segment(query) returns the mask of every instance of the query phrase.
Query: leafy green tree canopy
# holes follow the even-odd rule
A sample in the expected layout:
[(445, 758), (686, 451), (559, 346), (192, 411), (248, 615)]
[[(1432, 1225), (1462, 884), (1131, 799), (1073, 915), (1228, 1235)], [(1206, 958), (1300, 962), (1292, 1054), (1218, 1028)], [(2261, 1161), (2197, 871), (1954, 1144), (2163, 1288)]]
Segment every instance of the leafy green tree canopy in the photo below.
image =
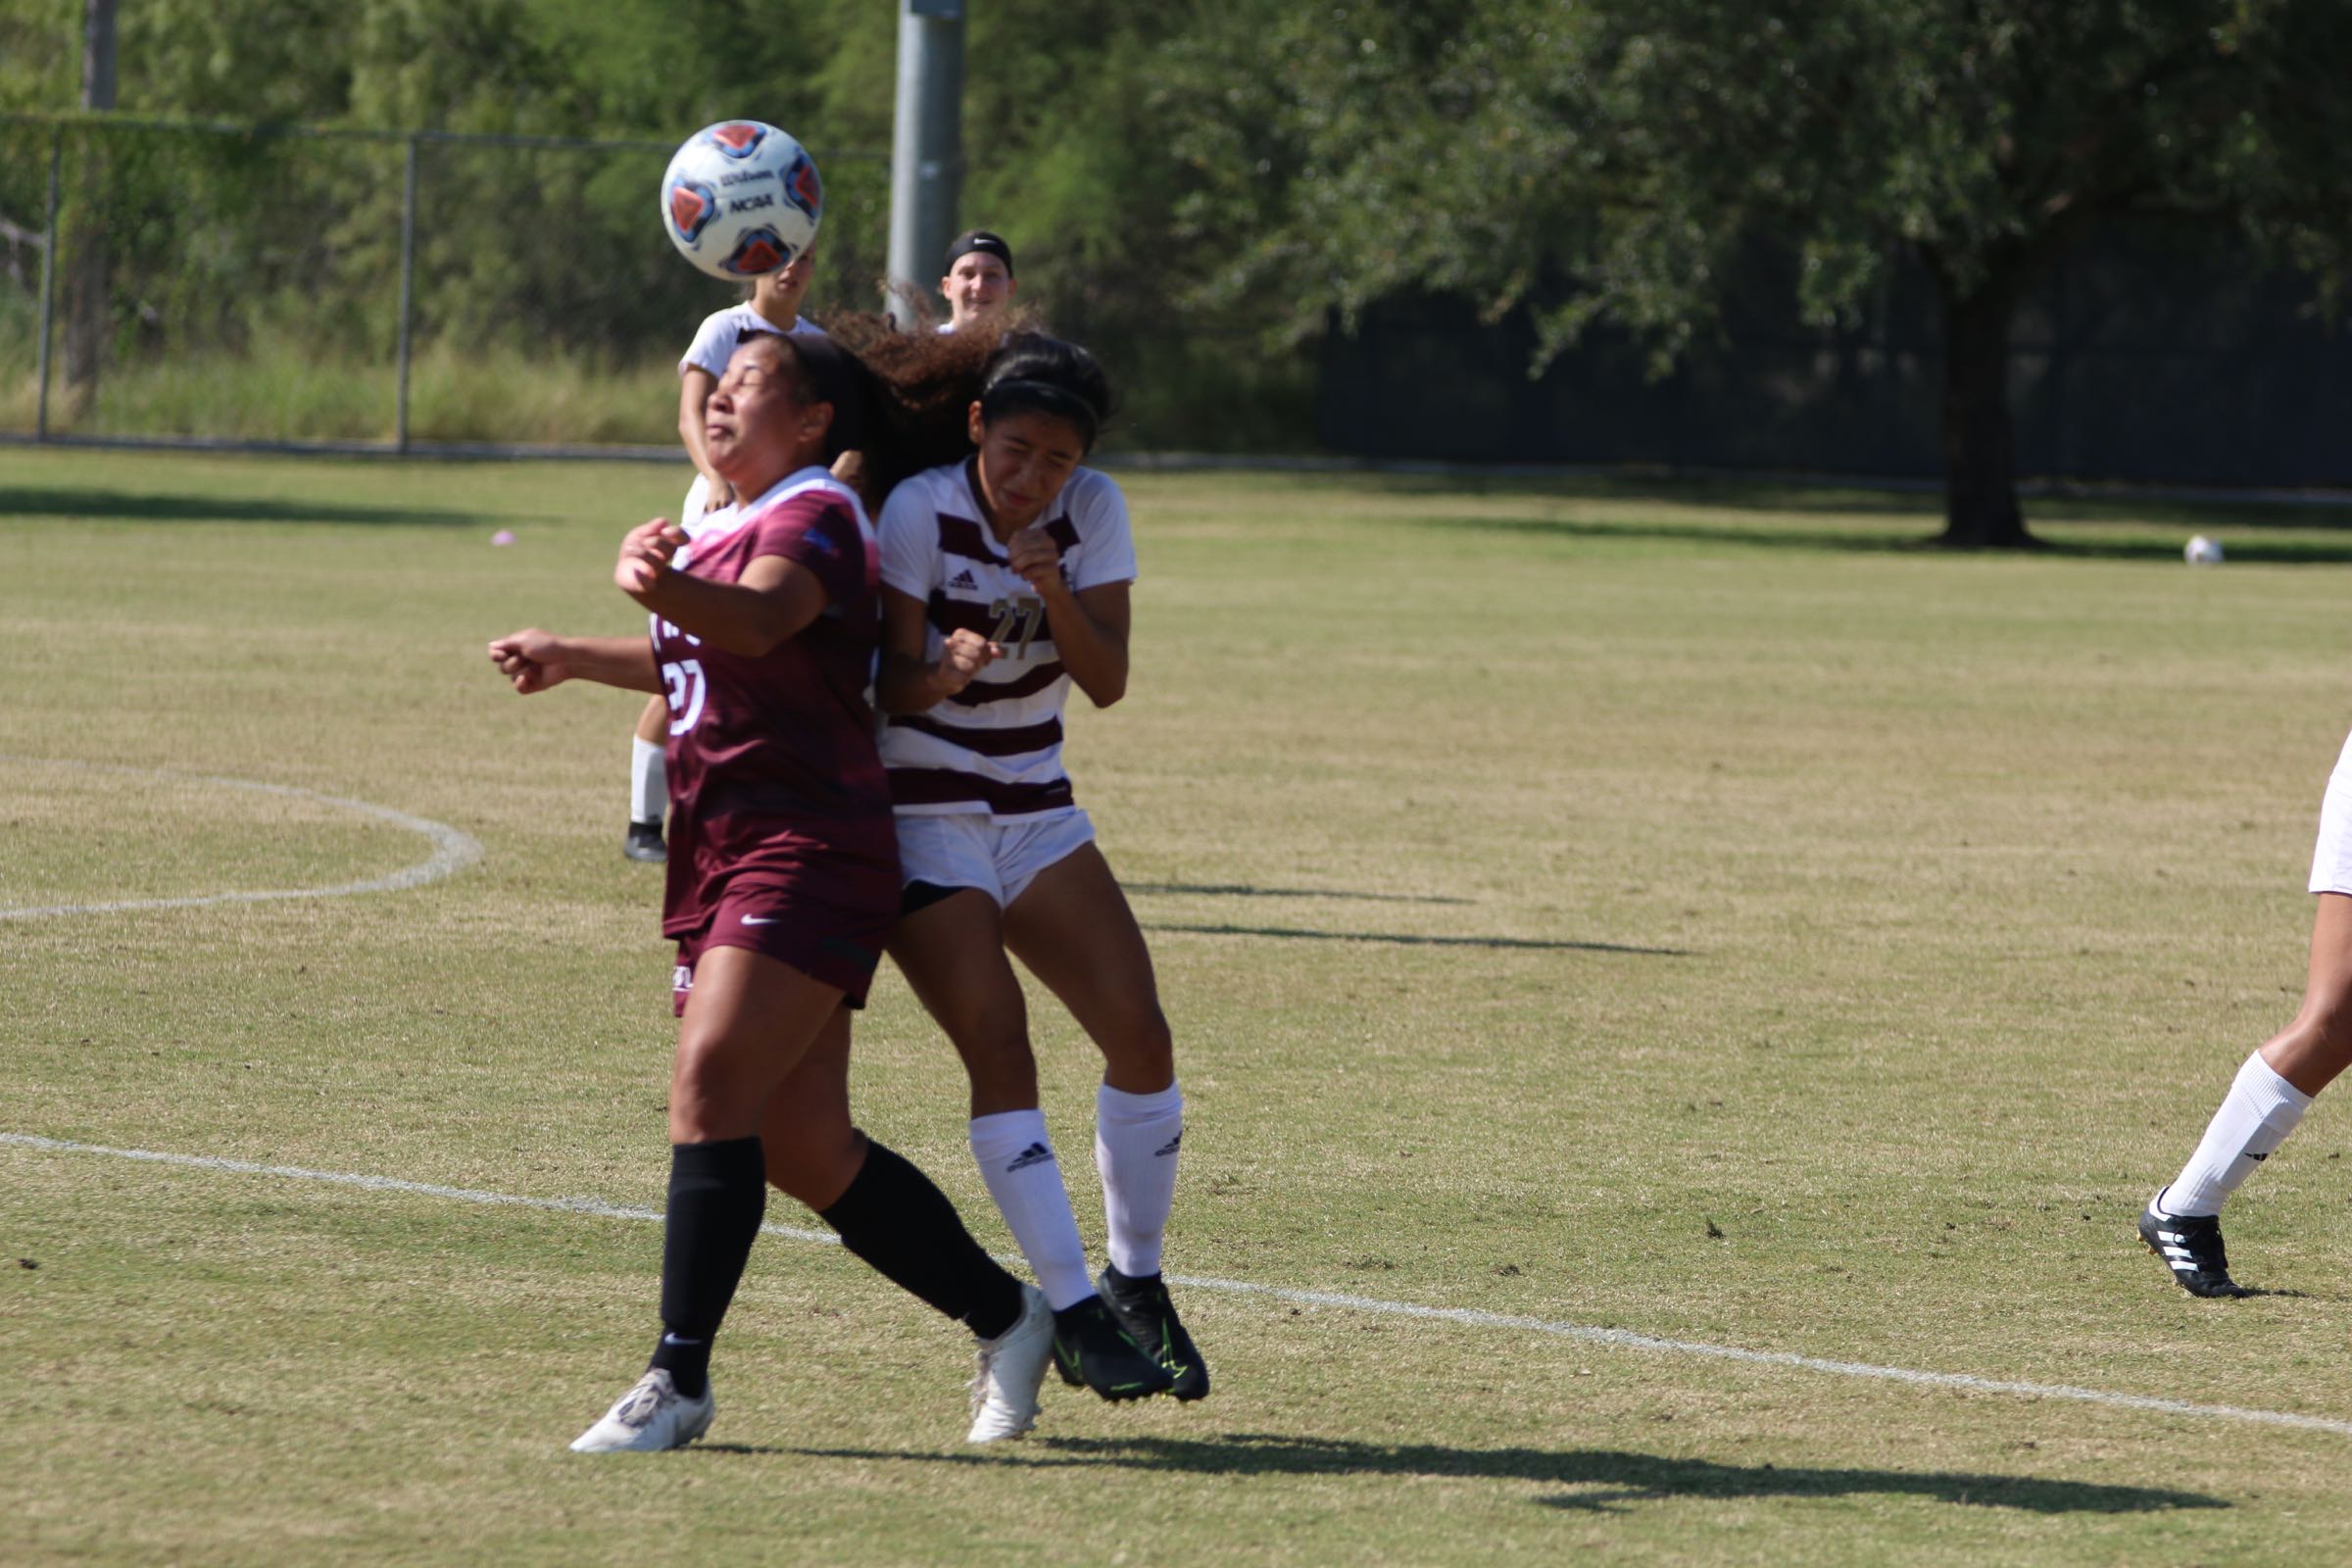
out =
[(1248, 50), (1186, 124), (1186, 148), (1203, 182), (1196, 209), (1248, 214), (1213, 293), (1282, 301), (1283, 321), (1300, 333), (1404, 288), (1468, 294), (1495, 316), (1526, 305), (1539, 325), (1538, 368), (1599, 318), (1633, 328), (1669, 362), (1711, 322), (1736, 257), (1761, 239), (1798, 256), (1802, 311), (1823, 322), (1854, 313), (1897, 251), (1911, 253), (1936, 284), (1945, 329), (1946, 542), (1976, 546), (2028, 542), (2015, 491), (2004, 354), (2016, 303), (2051, 263), (2104, 220), (2138, 213), (2185, 215), (2244, 231), (2268, 258), (2303, 268), (2332, 305), (2352, 250), (2352, 9), (2337, 0), (1791, 0), (1778, 7), (1701, 0), (1349, 0), (1287, 16), (1228, 48)]

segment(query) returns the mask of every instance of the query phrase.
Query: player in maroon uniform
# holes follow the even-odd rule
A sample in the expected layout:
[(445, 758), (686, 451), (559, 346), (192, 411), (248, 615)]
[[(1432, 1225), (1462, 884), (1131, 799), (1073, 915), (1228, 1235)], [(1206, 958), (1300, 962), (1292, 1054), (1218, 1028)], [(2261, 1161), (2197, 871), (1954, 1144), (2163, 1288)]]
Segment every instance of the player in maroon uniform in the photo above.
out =
[(1053, 1333), (1043, 1297), (989, 1259), (928, 1178), (852, 1125), (846, 1097), (851, 1009), (861, 1005), (900, 901), (894, 820), (865, 693), (879, 639), (876, 536), (855, 492), (831, 478), (824, 466), (856, 444), (866, 389), (858, 361), (826, 340), (760, 334), (738, 348), (708, 407), (708, 453), (741, 501), (686, 550), (684, 533), (660, 518), (628, 532), (614, 578), (653, 616), (653, 638), (573, 639), (528, 629), (492, 642), (489, 655), (521, 694), (579, 678), (666, 695), (671, 715), (668, 765), (673, 823), (662, 929), (679, 943), (674, 1002), (681, 1021), (668, 1097), (672, 1157), (663, 1250), (661, 1338), (644, 1377), (571, 1446), (582, 1451), (675, 1448), (701, 1436), (711, 1419), (709, 1353), (761, 1222), (768, 1180), (821, 1213), (853, 1251), (904, 1288), (970, 1327), (981, 1343), (971, 1440), (1015, 1436), (1031, 1425)]

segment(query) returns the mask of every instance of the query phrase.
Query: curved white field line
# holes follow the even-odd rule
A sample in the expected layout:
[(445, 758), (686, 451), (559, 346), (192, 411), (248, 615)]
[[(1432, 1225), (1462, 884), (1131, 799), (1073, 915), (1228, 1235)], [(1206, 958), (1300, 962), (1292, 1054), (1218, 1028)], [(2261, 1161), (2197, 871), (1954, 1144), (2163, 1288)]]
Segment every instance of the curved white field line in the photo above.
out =
[(0, 920), (130, 910), (197, 907), (210, 906), (340, 897), (404, 890), (440, 880), (482, 858), (480, 843), (457, 828), (370, 803), (288, 786), (223, 776), (0, 754), (0, 765), (38, 766), (162, 779), (296, 799), (373, 818), (427, 838), (435, 846), (428, 858), (381, 877), (319, 888), (236, 892), (186, 897), (30, 906), (0, 906)]
[[(1443, 1307), (1227, 1279), (1169, 1275), (1171, 1282), (1191, 1289), (1362, 1312), (1544, 1335), (1611, 1348), (1688, 1355), (1834, 1376), (2094, 1405), (2197, 1419), (2318, 1431), (2352, 1437), (2352, 1420), (2184, 1400), (2131, 1393), (1888, 1366), (1659, 1337), (1626, 1330), (1460, 1307)], [(661, 1210), (621, 1205), (591, 1198), (541, 1199), (365, 1174), (270, 1165), (212, 1156), (115, 1148), (0, 1131), (0, 1145), (50, 1152), (99, 1155), (174, 1166), (406, 1194), (478, 1204), (502, 1205), (638, 1221), (662, 1221)], [(804, 1242), (840, 1245), (833, 1233), (767, 1223), (762, 1232)]]

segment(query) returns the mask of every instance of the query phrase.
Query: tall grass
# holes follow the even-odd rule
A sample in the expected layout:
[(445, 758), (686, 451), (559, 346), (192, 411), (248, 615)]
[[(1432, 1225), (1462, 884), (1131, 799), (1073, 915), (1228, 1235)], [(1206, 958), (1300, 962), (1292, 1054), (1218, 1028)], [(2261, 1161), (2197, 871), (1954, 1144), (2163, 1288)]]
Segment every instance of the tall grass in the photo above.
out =
[[(89, 435), (187, 435), (279, 441), (389, 440), (396, 434), (397, 371), (394, 364), (350, 353), (321, 354), (289, 332), (257, 339), (241, 350), (155, 356), (108, 367), (92, 399), (81, 407), (54, 367), (48, 416), (51, 432)], [(675, 363), (665, 358), (615, 365), (555, 348), (465, 347), (444, 341), (422, 347), (412, 362), (409, 433), (417, 439), (529, 443), (664, 443), (675, 439)], [(0, 365), (22, 360), (0, 386), (0, 428), (25, 432), (35, 428), (37, 389), (30, 352), (0, 354)]]
[[(116, 436), (199, 436), (265, 441), (388, 441), (396, 435), (397, 368), (391, 359), (352, 349), (320, 350), (313, 335), (282, 328), (254, 336), (238, 349), (122, 349), (84, 407), (53, 359), (48, 426), (52, 433)], [(409, 435), (417, 440), (543, 444), (667, 444), (675, 441), (676, 363), (667, 353), (614, 358), (552, 345), (484, 345), (440, 338), (420, 347), (412, 360)], [(1133, 450), (1293, 452), (1312, 449), (1316, 368), (1308, 358), (1262, 358), (1248, 341), (1175, 338), (1105, 352), (1122, 404), (1105, 442)], [(37, 426), (37, 351), (29, 321), (0, 320), (0, 430), (30, 434)]]

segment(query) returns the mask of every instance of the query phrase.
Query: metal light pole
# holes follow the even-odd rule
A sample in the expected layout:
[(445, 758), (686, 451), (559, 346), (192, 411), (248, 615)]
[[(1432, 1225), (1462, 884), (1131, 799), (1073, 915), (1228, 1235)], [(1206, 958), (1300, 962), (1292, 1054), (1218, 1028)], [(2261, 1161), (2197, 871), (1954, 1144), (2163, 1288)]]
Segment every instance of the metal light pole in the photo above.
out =
[[(85, 415), (95, 400), (108, 332), (109, 248), (105, 215), (89, 211), (88, 202), (103, 199), (104, 141), (94, 129), (83, 129), (79, 142), (80, 199), (74, 222), (74, 233), (66, 241), (64, 368), (74, 416)], [(85, 0), (81, 104), (87, 111), (112, 111), (117, 97), (117, 0)], [(55, 221), (49, 230), (52, 252), (59, 244)]]
[(892, 171), (892, 201), (887, 267), (892, 292), (887, 305), (893, 319), (905, 327), (916, 320), (916, 309), (899, 291), (909, 286), (921, 292), (931, 287), (946, 248), (954, 233), (961, 172), (960, 133), (964, 0), (901, 0)]

